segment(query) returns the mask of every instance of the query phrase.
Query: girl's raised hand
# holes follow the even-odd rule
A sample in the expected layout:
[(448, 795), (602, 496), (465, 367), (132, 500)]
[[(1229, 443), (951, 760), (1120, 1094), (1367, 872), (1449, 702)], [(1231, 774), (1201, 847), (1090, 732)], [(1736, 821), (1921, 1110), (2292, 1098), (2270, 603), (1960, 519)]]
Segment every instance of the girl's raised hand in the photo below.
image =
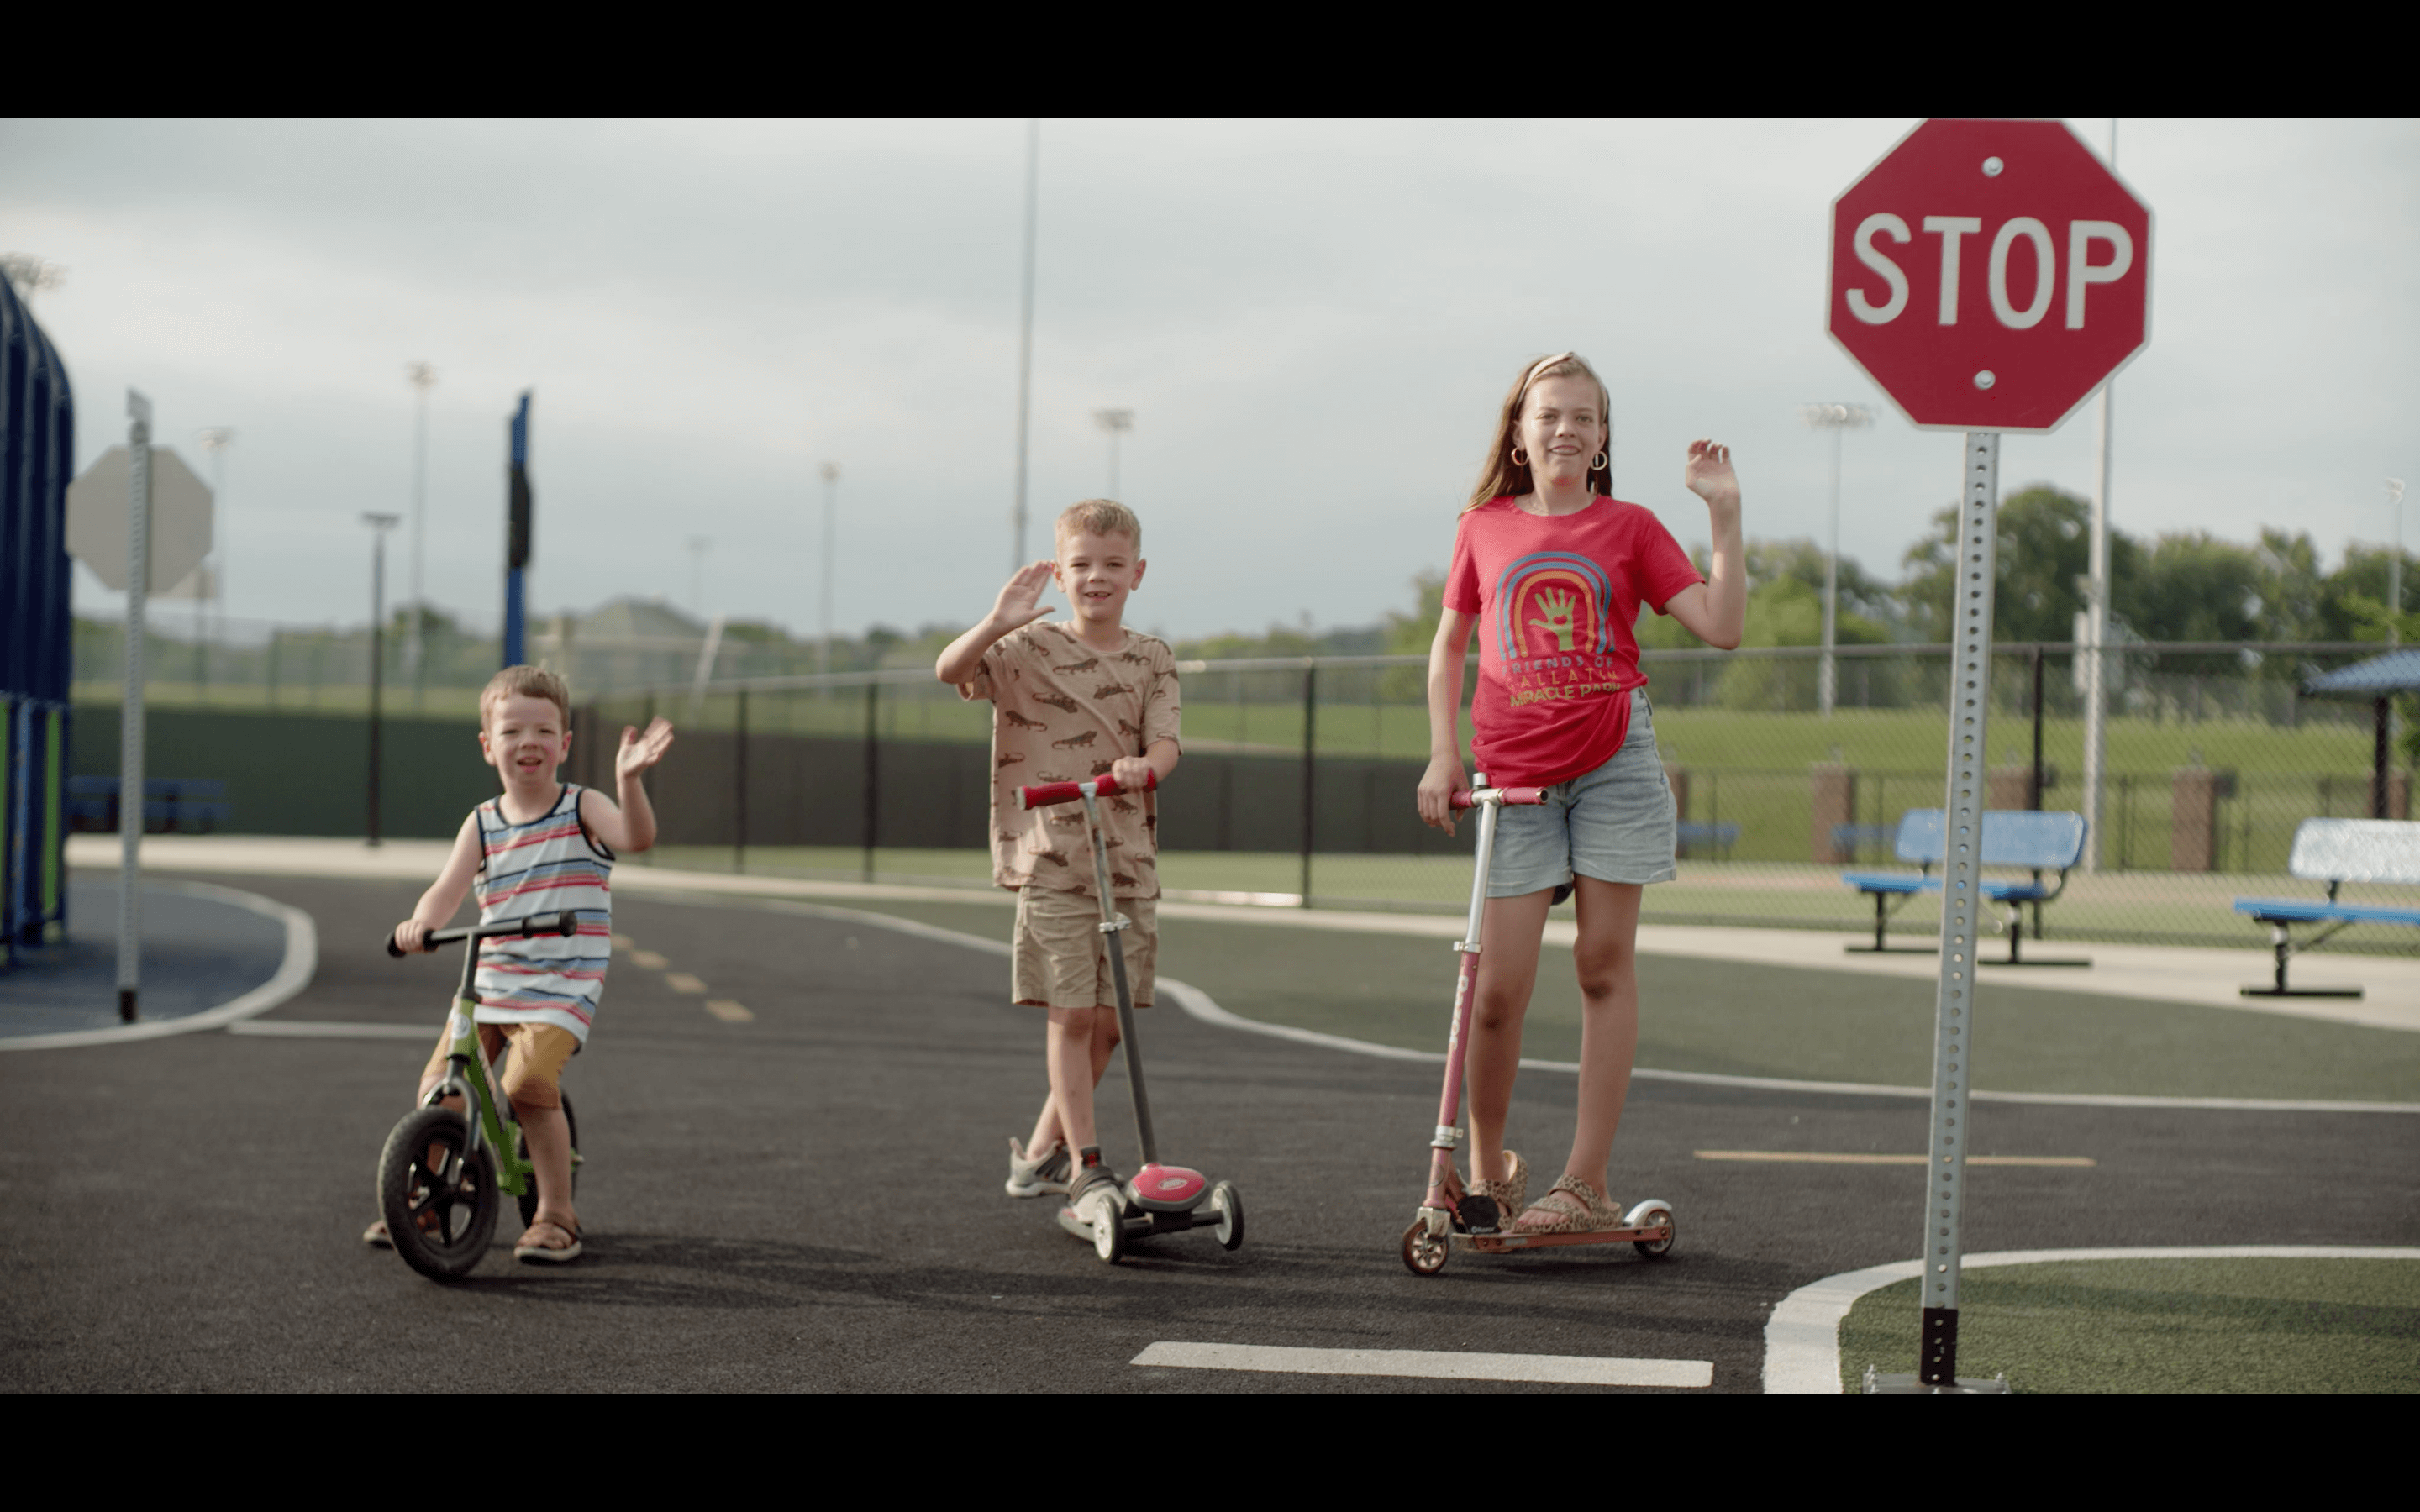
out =
[(630, 726), (624, 727), (614, 764), (617, 777), (637, 774), (659, 763), (666, 753), (674, 740), (674, 729), (666, 718), (659, 717), (653, 719), (644, 733)]
[(992, 622), (1002, 633), (1018, 628), (1046, 617), (1051, 611), (1040, 602), (1042, 592), (1052, 579), (1054, 565), (1050, 561), (1038, 561), (1019, 569), (1001, 589), (991, 615)]
[(1730, 449), (1710, 440), (1698, 440), (1690, 444), (1684, 468), (1684, 486), (1711, 504), (1738, 504), (1740, 498), (1740, 486), (1731, 465)]

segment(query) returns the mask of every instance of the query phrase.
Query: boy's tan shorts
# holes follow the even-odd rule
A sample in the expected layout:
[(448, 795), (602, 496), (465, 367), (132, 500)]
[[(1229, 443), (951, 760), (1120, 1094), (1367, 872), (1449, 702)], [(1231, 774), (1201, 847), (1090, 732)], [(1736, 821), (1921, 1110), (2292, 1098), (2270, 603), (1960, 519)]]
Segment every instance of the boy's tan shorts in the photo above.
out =
[[(1098, 903), (1092, 897), (1070, 890), (1029, 885), (1019, 889), (1014, 938), (1012, 997), (1016, 1005), (1058, 1008), (1115, 1007), (1116, 998), (1110, 961), (1103, 945)], [(1153, 1003), (1156, 941), (1156, 899), (1119, 899), (1113, 906), (1133, 922), (1122, 934), (1133, 1006), (1140, 1010)]]
[[(578, 1037), (556, 1025), (531, 1022), (476, 1025), (483, 1051), (492, 1063), (507, 1042), (513, 1051), (502, 1069), (500, 1091), (518, 1110), (560, 1108), (559, 1078), (566, 1061), (581, 1048)], [(421, 1077), (424, 1088), (444, 1078), (453, 1042), (451, 1033), (441, 1029), (441, 1038)]]

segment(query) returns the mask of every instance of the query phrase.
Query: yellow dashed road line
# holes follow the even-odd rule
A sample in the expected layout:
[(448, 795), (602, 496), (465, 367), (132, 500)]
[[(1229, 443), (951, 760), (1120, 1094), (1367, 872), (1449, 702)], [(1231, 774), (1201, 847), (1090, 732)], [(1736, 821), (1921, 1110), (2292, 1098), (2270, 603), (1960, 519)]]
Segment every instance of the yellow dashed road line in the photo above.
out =
[(727, 1023), (746, 1023), (753, 1021), (754, 1014), (738, 1002), (727, 999), (708, 999), (705, 1005), (706, 1011), (721, 1021)]
[(649, 950), (632, 949), (628, 952), (632, 964), (645, 969), (658, 970), (665, 968), (668, 964), (667, 958), (660, 953)]
[(665, 973), (665, 982), (674, 992), (694, 995), (706, 993), (706, 987), (702, 980), (689, 973), (675, 971)]

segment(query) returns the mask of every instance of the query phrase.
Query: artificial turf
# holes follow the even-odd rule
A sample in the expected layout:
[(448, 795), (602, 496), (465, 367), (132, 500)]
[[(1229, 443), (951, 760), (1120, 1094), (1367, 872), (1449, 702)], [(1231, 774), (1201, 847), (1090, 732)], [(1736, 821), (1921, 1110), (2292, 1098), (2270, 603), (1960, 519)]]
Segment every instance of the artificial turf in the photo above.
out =
[[(2094, 1259), (1967, 1270), (1961, 1278), (1958, 1374), (1987, 1379), (2003, 1371), (2018, 1395), (2192, 1393), (2366, 1394), (2420, 1392), (2420, 1260), (2386, 1258), (2195, 1258), (2186, 1259)], [(1855, 1392), (1869, 1365), (1886, 1374), (1914, 1372), (1917, 1332), (1916, 1277), (1865, 1295), (1838, 1329), (1843, 1388)]]

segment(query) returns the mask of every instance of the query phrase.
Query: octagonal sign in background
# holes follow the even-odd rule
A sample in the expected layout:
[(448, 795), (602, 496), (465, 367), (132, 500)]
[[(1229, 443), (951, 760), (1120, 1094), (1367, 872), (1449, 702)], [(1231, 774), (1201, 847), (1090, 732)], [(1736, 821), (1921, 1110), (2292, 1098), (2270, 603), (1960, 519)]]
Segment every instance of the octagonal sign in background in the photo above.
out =
[(1835, 201), (1831, 232), (1828, 332), (1920, 428), (2042, 433), (2056, 428), (2096, 388), (2148, 345), (2151, 212), (2063, 122), (1934, 119), (1920, 124)]

